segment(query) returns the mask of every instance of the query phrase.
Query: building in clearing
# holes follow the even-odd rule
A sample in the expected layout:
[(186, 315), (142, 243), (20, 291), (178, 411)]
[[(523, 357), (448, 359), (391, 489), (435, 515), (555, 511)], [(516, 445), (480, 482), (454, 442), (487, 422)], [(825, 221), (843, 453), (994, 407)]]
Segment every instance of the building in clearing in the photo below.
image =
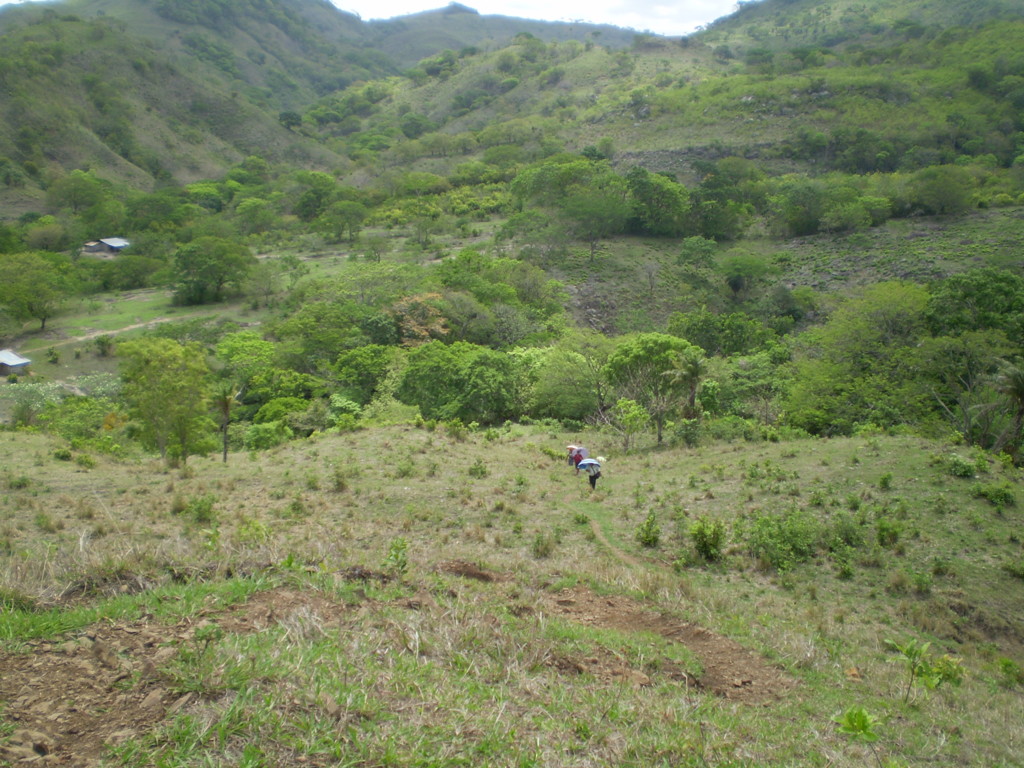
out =
[(0, 351), (0, 376), (7, 376), (12, 374), (19, 375), (26, 371), (31, 361), (20, 356), (10, 349), (4, 349)]
[(119, 254), (122, 250), (130, 245), (130, 241), (123, 238), (104, 238), (99, 240), (91, 241), (85, 243), (82, 249), (83, 253), (102, 257), (111, 258)]

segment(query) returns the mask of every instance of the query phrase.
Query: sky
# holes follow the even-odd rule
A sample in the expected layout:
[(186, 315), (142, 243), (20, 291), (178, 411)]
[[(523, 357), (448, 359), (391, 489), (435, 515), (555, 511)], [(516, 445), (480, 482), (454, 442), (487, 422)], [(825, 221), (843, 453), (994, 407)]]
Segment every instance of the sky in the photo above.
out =
[[(500, 15), (547, 21), (579, 21), (600, 24), (609, 24), (642, 32), (673, 36), (689, 34), (701, 27), (735, 11), (739, 5), (736, 0), (557, 0), (461, 0), (461, 4), (474, 9), (485, 15)], [(450, 0), (330, 0), (340, 9), (354, 13), (364, 20), (384, 19), (446, 7)], [(25, 0), (0, 0), (0, 5), (15, 4)]]
[[(554, 0), (461, 0), (461, 4), (474, 9), (485, 15), (500, 15), (547, 21), (579, 21), (611, 25), (664, 35), (684, 35), (735, 11), (739, 5), (736, 0)], [(445, 7), (449, 0), (331, 0), (338, 8), (355, 13), (365, 20), (383, 19)]]

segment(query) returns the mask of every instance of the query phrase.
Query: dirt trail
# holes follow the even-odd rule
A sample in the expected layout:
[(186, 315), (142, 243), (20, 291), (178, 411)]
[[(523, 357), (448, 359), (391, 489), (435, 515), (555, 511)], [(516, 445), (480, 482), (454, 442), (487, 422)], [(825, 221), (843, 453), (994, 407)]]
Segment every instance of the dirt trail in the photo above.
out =
[(597, 540), (617, 559), (624, 564), (632, 566), (642, 566), (641, 562), (612, 545), (605, 535), (603, 531), (595, 520), (591, 519), (590, 526)]
[(118, 329), (110, 330), (101, 330), (93, 331), (79, 336), (71, 337), (60, 341), (56, 341), (48, 345), (48, 347), (59, 347), (89, 341), (104, 335), (115, 336), (129, 331), (146, 328), (147, 329), (173, 320), (176, 318), (164, 317), (160, 317), (153, 320), (132, 324)]

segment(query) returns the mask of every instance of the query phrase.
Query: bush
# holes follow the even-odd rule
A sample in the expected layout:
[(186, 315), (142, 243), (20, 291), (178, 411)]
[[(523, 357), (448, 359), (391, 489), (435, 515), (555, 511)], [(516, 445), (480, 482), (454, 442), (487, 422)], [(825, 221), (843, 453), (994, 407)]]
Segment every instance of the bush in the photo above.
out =
[(284, 421), (278, 421), (264, 424), (252, 424), (244, 432), (243, 443), (246, 450), (265, 450), (281, 444), (289, 440), (294, 434)]
[(184, 507), (183, 513), (189, 517), (195, 522), (201, 524), (207, 524), (213, 522), (216, 518), (216, 512), (214, 505), (216, 501), (216, 497), (210, 493), (205, 495), (191, 498)]
[(781, 571), (787, 570), (795, 565), (812, 557), (818, 548), (822, 532), (820, 524), (812, 515), (801, 509), (793, 508), (779, 515), (761, 515), (754, 520), (750, 534), (749, 547), (751, 554), (767, 565)]
[(1009, 507), (1015, 505), (1015, 495), (1009, 482), (1005, 481), (1001, 483), (978, 484), (974, 489), (974, 495), (979, 498), (983, 498), (996, 507)]
[(702, 515), (690, 525), (689, 533), (697, 553), (704, 561), (713, 562), (721, 558), (725, 542), (726, 529), (722, 521), (712, 521)]
[(644, 522), (636, 529), (635, 536), (638, 543), (645, 547), (652, 548), (657, 547), (660, 541), (660, 536), (661, 532), (660, 527), (657, 523), (657, 518), (655, 512), (651, 511), (647, 516)]
[(955, 477), (972, 477), (987, 470), (987, 463), (983, 457), (979, 457), (972, 460), (957, 454), (951, 454), (945, 457), (944, 462), (946, 472)]
[(542, 532), (538, 532), (535, 537), (531, 549), (533, 556), (538, 559), (542, 559), (550, 557), (554, 550), (555, 544), (555, 538), (549, 534)]
[(897, 522), (884, 518), (879, 518), (876, 523), (876, 532), (878, 544), (884, 547), (893, 547), (899, 540), (902, 530), (901, 526)]

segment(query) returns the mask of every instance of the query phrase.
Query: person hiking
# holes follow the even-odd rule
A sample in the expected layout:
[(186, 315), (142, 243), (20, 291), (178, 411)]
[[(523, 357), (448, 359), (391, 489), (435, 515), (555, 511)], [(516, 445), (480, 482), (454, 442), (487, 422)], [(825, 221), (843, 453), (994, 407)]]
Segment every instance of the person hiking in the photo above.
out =
[(588, 479), (592, 490), (596, 490), (597, 481), (601, 476), (601, 462), (604, 460), (602, 456), (597, 459), (585, 458), (580, 461), (577, 465), (577, 473), (582, 470), (588, 475)]
[(578, 475), (579, 471), (579, 464), (582, 460), (587, 458), (589, 454), (588, 450), (583, 446), (569, 446), (569, 463), (575, 467)]

